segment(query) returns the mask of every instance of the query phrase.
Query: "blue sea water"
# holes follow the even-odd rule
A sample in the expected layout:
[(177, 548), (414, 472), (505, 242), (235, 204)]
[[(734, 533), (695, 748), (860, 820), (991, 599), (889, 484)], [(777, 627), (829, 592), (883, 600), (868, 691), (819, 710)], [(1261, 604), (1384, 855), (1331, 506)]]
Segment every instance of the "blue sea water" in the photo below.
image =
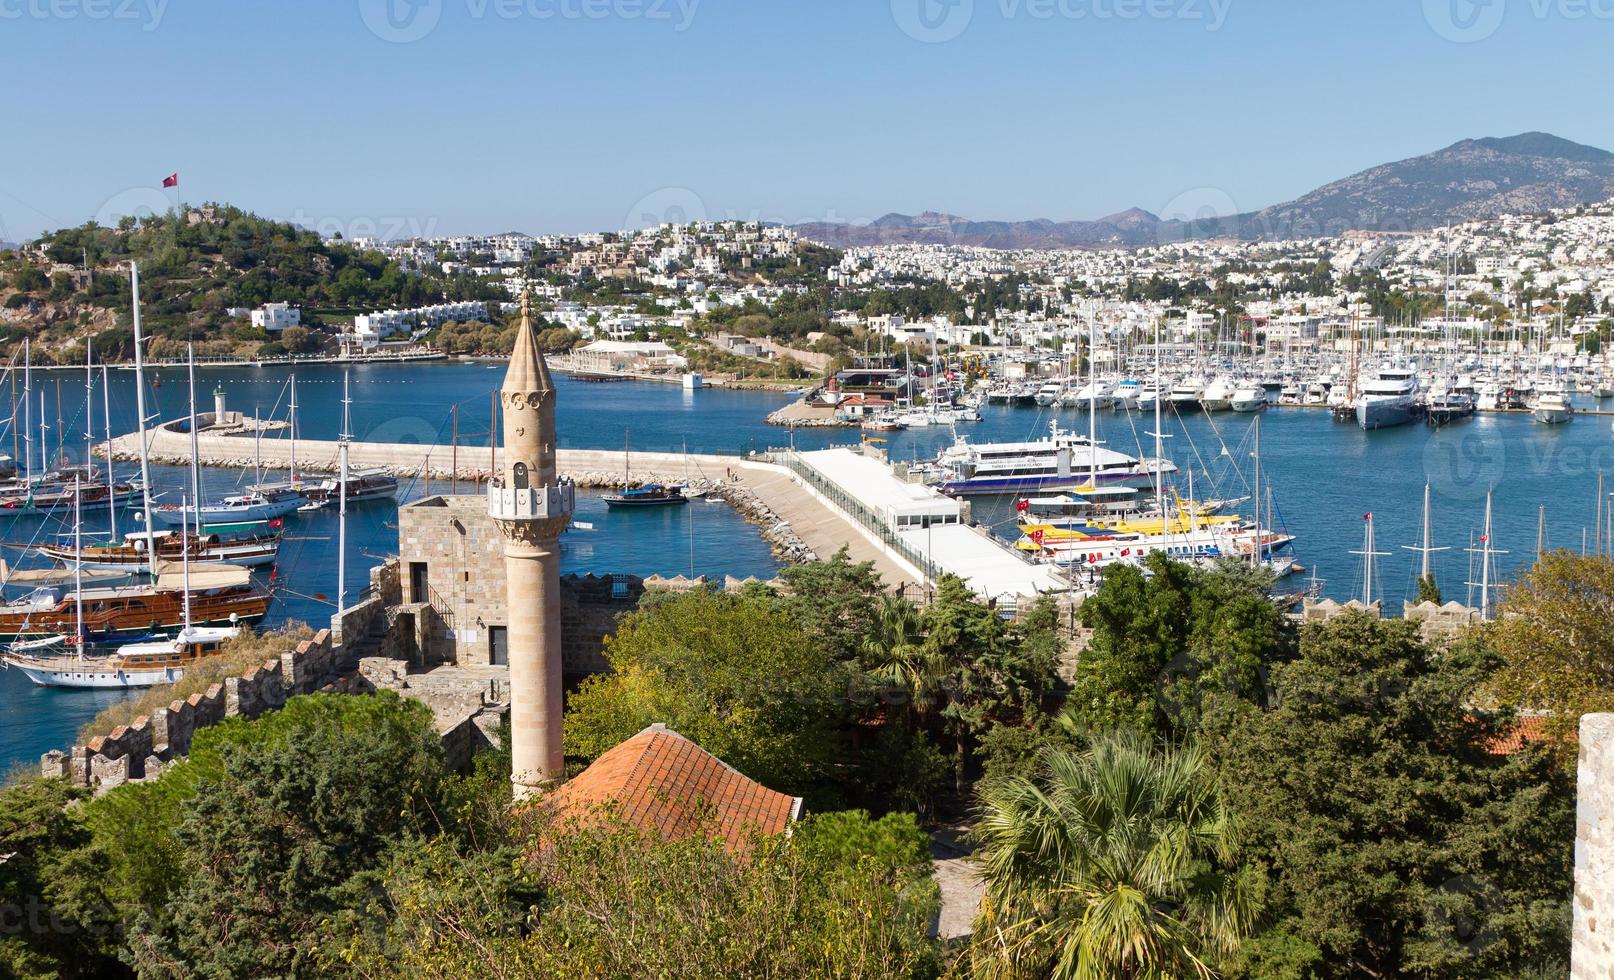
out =
[[(1605, 417), (1584, 414), (1563, 427), (1534, 424), (1527, 415), (1483, 416), (1439, 430), (1416, 425), (1367, 433), (1315, 409), (1274, 409), (1261, 415), (1262, 482), (1272, 488), (1277, 521), (1299, 537), (1294, 552), (1323, 582), (1324, 592), (1342, 600), (1361, 593), (1364, 516), (1375, 515), (1377, 595), (1394, 605), (1412, 592), (1419, 557), (1402, 546), (1417, 543), (1424, 483), (1431, 484), (1434, 542), (1433, 568), (1448, 598), (1469, 599), (1473, 542), (1480, 532), (1487, 488), (1495, 491), (1492, 544), (1498, 580), (1534, 557), (1539, 509), (1544, 506), (1547, 546), (1581, 548), (1583, 530), (1592, 539), (1598, 471), (1614, 472), (1614, 441)], [(808, 449), (857, 441), (855, 431), (806, 428), (789, 431), (765, 424), (764, 416), (791, 399), (783, 394), (632, 382), (588, 384), (561, 377), (558, 416), (562, 447), (680, 452), (741, 453), (789, 444)], [(595, 530), (573, 530), (563, 540), (564, 571), (770, 576), (779, 567), (755, 530), (724, 505), (697, 502), (683, 508), (637, 512), (607, 511), (597, 494), (583, 494), (577, 516)], [(358, 440), (448, 443), (457, 423), (462, 454), (486, 452), (492, 394), (503, 380), (502, 364), (443, 362), (351, 368), (352, 430)], [(118, 694), (38, 689), (14, 671), (0, 671), (0, 770), (71, 742), (79, 727)], [(1198, 415), (1166, 420), (1165, 454), (1193, 475), (1196, 495), (1245, 496), (1253, 473), (1254, 417)], [(336, 514), (324, 511), (292, 518), (274, 583), (279, 597), (269, 621), (325, 622), (336, 593)], [(215, 388), (223, 391), (231, 409), (285, 417), (289, 376), (284, 369), (199, 369), (199, 399), (208, 411)], [(350, 514), (347, 586), (351, 597), (366, 583), (369, 569), (396, 548), (396, 506), (385, 502), (356, 506)], [(341, 429), (342, 368), (321, 365), (297, 370), (300, 431), (309, 438), (334, 438)], [(1084, 412), (990, 405), (982, 422), (959, 427), (974, 441), (1030, 439), (1045, 434), (1051, 420), (1085, 432)], [(56, 440), (56, 387), (60, 383), (68, 455), (83, 454), (83, 374), (36, 373), (34, 391), (45, 391), (51, 440)], [(1098, 437), (1119, 452), (1152, 452), (1153, 418), (1102, 411)], [(928, 458), (953, 438), (945, 426), (890, 434), (886, 447), (894, 459)], [(147, 413), (169, 419), (186, 413), (185, 372), (168, 368), (148, 402)], [(0, 541), (23, 542), (66, 531), (59, 520), (0, 515)], [(115, 432), (132, 430), (135, 414), (132, 372), (110, 372)], [(252, 478), (240, 470), (204, 472), (206, 493), (215, 497)], [(1010, 502), (980, 500), (975, 518), (1009, 532)], [(158, 467), (153, 482), (174, 496), (189, 483), (187, 470)], [(106, 529), (100, 514), (86, 516), (86, 532)], [(406, 501), (426, 491), (418, 480), (400, 494)], [(10, 451), (11, 431), (0, 428), (0, 451)], [(22, 552), (8, 548), (4, 557), (16, 563)]]

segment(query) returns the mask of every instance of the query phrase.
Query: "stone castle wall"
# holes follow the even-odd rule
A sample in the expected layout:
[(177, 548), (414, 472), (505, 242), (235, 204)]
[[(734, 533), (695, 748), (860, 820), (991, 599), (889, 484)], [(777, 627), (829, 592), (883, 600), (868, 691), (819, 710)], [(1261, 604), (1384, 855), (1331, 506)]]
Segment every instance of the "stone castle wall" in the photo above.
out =
[(1614, 975), (1614, 714), (1587, 714), (1580, 719), (1577, 776), (1577, 806), (1571, 966), (1572, 980), (1603, 980)]
[(322, 629), (313, 639), (301, 642), (296, 649), (253, 668), (242, 675), (211, 685), (208, 690), (170, 704), (67, 751), (50, 751), (41, 758), (41, 771), (45, 776), (66, 778), (100, 792), (127, 781), (155, 777), (166, 764), (188, 755), (195, 732), (233, 716), (253, 717), (279, 708), (292, 696), (320, 691), (346, 691), (353, 687), (341, 670), (339, 648), (333, 645), (331, 631)]

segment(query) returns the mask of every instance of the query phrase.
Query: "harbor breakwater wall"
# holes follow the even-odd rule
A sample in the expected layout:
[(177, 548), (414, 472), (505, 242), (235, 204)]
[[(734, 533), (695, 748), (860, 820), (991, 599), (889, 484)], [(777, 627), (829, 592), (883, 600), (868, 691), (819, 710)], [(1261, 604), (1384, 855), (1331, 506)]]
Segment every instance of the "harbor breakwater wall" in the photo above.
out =
[(45, 777), (64, 778), (100, 793), (132, 780), (155, 778), (166, 765), (188, 755), (195, 732), (235, 716), (252, 718), (281, 707), (290, 697), (319, 691), (353, 693), (359, 690), (359, 678), (345, 662), (329, 630), (324, 630), (277, 658), (271, 658), (238, 677), (231, 677), (185, 699), (180, 699), (65, 752), (55, 749), (41, 757), (41, 772)]
[[(686, 484), (692, 492), (718, 496), (758, 529), (779, 559), (793, 563), (816, 561), (817, 554), (763, 498), (743, 483), (741, 471), (768, 466), (767, 459), (714, 455), (559, 449), (556, 456), (560, 475), (582, 488), (619, 488), (628, 483)], [(354, 442), (349, 445), (349, 464), (352, 469), (380, 470), (404, 480), (419, 479), (429, 496), (435, 482), (451, 493), (479, 493), (477, 486), (501, 465), (499, 455), (483, 448), (434, 445)], [(197, 459), (203, 467), (243, 469), (288, 469), (291, 459), (289, 440), (264, 442), (260, 456), (251, 438), (208, 431), (214, 416), (206, 412), (199, 416)], [(189, 466), (192, 458), (189, 435), (180, 421), (167, 423), (147, 431), (149, 461), (162, 465)], [(338, 470), (337, 442), (299, 440), (297, 455), (298, 472), (333, 473)], [(139, 435), (133, 433), (113, 439), (112, 458), (124, 462), (139, 461)], [(251, 421), (232, 417), (225, 432), (249, 431)]]

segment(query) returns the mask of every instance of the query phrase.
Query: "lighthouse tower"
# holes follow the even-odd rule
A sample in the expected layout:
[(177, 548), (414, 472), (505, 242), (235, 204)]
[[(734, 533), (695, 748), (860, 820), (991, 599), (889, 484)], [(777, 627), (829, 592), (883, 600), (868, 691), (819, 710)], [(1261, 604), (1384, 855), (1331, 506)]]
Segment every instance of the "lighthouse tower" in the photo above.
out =
[(512, 746), (514, 795), (518, 799), (528, 797), (559, 780), (563, 773), (561, 730), (562, 706), (562, 671), (557, 540), (570, 521), (575, 501), (574, 485), (558, 478), (556, 468), (555, 389), (531, 325), (529, 297), (522, 295), (521, 322), (500, 397), (504, 435), (502, 468), (489, 489), (489, 513), (505, 537)]

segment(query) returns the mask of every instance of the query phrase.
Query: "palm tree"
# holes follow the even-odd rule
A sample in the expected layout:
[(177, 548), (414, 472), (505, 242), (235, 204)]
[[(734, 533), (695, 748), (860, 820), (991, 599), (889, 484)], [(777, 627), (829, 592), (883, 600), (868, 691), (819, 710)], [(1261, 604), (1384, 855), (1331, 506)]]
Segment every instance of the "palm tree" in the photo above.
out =
[(911, 602), (896, 596), (883, 596), (877, 607), (871, 628), (862, 643), (862, 658), (868, 673), (901, 692), (908, 705), (907, 719), (911, 721), (914, 715), (924, 713), (940, 690), (947, 666), (926, 641), (921, 615)]
[(1230, 837), (1232, 820), (1201, 751), (1192, 747), (1156, 753), (1142, 735), (1115, 731), (1097, 738), (1086, 751), (1048, 750), (1034, 776), (1004, 778), (981, 791), (981, 820), (972, 834), (987, 893), (977, 920), (973, 953), (979, 973), (985, 977), (1122, 978), (1214, 977), (1213, 963), (1233, 951), (1250, 930), (1259, 909)]

